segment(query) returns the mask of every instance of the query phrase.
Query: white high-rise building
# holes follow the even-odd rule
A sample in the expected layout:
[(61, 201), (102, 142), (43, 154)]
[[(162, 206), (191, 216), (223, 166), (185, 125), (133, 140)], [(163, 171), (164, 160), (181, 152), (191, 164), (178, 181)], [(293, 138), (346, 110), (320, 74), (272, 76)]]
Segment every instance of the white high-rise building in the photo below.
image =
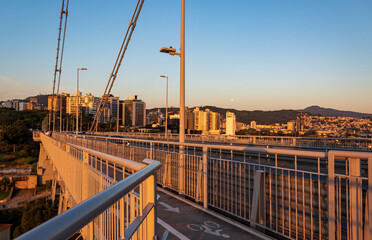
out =
[(231, 112), (227, 112), (226, 115), (226, 135), (235, 135), (236, 127), (236, 118), (235, 114)]
[(255, 129), (257, 129), (257, 122), (255, 121), (251, 121), (250, 124), (250, 128)]

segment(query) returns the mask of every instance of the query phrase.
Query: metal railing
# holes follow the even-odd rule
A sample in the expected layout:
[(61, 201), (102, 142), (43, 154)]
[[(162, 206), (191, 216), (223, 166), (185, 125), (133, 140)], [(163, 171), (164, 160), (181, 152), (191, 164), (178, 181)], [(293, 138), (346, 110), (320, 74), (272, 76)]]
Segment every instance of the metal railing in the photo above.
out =
[[(286, 147), (297, 148), (322, 149), (327, 150), (355, 150), (372, 151), (372, 138), (332, 138), (310, 137), (298, 137), (276, 136), (266, 136), (244, 135), (224, 135), (202, 134), (186, 134), (185, 139), (190, 142), (215, 143), (220, 143), (247, 144), (261, 146)], [(144, 133), (116, 132), (97, 132), (94, 134), (103, 135), (117, 135), (130, 136), (134, 138), (143, 139), (151, 138), (154, 140), (159, 140), (178, 141), (179, 137), (178, 134), (168, 134), (168, 138), (165, 138), (165, 134), (159, 133)]]
[[(138, 161), (148, 156), (161, 162), (162, 166), (157, 177), (157, 182), (164, 187), (171, 189), (202, 203), (205, 208), (210, 208), (235, 218), (249, 225), (267, 233), (292, 239), (369, 239), (372, 227), (367, 219), (372, 219), (372, 210), (369, 206), (372, 190), (372, 158), (372, 153), (358, 152), (335, 151), (323, 152), (265, 148), (183, 143), (127, 138), (112, 138), (96, 136), (90, 136), (80, 137), (58, 134), (57, 138), (114, 155)], [(179, 153), (180, 145), (184, 146), (185, 152), (184, 156)]]
[(142, 163), (131, 161), (83, 147), (54, 139), (41, 133), (40, 137), (44, 147), (56, 170), (60, 182), (64, 189), (64, 196), (60, 196), (60, 208), (64, 207), (67, 211), (23, 235), (18, 239), (65, 239), (79, 231), (85, 239), (153, 239), (156, 235), (156, 171), (161, 167), (159, 162), (147, 159)]

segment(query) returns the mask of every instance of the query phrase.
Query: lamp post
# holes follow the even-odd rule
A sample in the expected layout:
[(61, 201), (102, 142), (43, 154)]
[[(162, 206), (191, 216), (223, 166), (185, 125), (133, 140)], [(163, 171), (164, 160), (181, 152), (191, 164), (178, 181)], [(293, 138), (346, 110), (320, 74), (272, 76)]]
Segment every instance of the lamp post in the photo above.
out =
[(82, 70), (87, 70), (87, 68), (77, 68), (77, 84), (76, 101), (76, 107), (77, 105), (76, 114), (76, 135), (78, 135), (79, 127), (79, 120), (78, 122), (79, 116), (79, 107), (80, 103), (79, 99), (80, 101), (79, 90), (79, 71)]
[[(169, 48), (161, 48), (159, 52), (166, 53), (172, 55), (176, 55), (180, 56), (180, 113), (179, 136), (179, 142), (184, 144), (185, 140), (185, 0), (181, 0), (181, 25), (180, 48), (180, 53), (177, 53), (175, 49), (171, 47)], [(179, 192), (180, 194), (184, 194), (185, 190), (184, 175), (184, 171), (181, 169), (184, 169), (184, 146), (180, 144), (179, 148), (180, 154), (180, 162), (179, 185), (180, 183)]]
[(165, 137), (167, 140), (168, 136), (168, 130), (167, 125), (168, 127), (167, 123), (168, 115), (168, 76), (161, 75), (160, 77), (165, 78), (166, 78), (166, 114), (165, 129)]

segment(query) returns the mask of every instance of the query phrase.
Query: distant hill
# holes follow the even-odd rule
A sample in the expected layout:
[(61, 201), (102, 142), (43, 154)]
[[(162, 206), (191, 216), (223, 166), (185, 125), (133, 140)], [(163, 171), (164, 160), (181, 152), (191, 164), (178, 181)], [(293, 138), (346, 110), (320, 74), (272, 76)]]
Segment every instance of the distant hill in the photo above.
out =
[(312, 114), (317, 115), (319, 114), (323, 116), (336, 117), (346, 117), (365, 118), (372, 118), (372, 114), (355, 112), (351, 111), (346, 111), (338, 110), (330, 108), (325, 108), (318, 106), (311, 106), (301, 110), (296, 110), (299, 112), (307, 112)]
[[(311, 106), (304, 109), (298, 110), (286, 110), (264, 111), (258, 110), (252, 111), (242, 110), (238, 110), (230, 108), (221, 108), (213, 106), (203, 106), (199, 108), (203, 110), (208, 109), (214, 112), (219, 112), (225, 119), (226, 112), (229, 111), (235, 113), (237, 120), (238, 121), (249, 125), (251, 121), (255, 121), (259, 124), (267, 124), (282, 123), (286, 123), (292, 120), (296, 120), (298, 114), (304, 112), (309, 113), (313, 115), (318, 115), (334, 117), (345, 117), (368, 118), (372, 118), (372, 114), (354, 112), (350, 111), (345, 111), (337, 110), (329, 108), (324, 108), (317, 106)], [(171, 107), (167, 109), (170, 115), (179, 111), (179, 108)], [(156, 111), (159, 109), (165, 115), (165, 108), (151, 108), (153, 109), (147, 109), (147, 113), (151, 111)]]
[[(222, 108), (217, 107), (213, 106), (204, 106), (199, 109), (210, 109), (211, 111), (220, 113), (224, 118), (227, 111), (235, 113), (237, 121), (247, 124), (250, 124), (251, 121), (255, 121), (259, 124), (287, 123), (289, 121), (296, 119), (299, 112), (294, 110), (287, 110), (267, 111), (263, 111), (257, 110), (253, 111), (241, 110)], [(152, 111), (157, 111), (157, 109), (160, 109), (161, 112), (165, 114), (165, 108), (153, 108), (154, 109), (148, 109), (147, 112)], [(179, 111), (179, 108), (168, 108), (169, 113), (174, 113)]]
[(37, 98), (37, 102), (43, 106), (43, 107), (47, 108), (48, 106), (48, 97), (53, 95), (49, 94), (43, 94), (45, 95), (40, 94), (36, 96), (31, 96), (26, 98), (25, 100), (24, 98), (24, 101), (29, 102), (30, 100), (30, 98)]

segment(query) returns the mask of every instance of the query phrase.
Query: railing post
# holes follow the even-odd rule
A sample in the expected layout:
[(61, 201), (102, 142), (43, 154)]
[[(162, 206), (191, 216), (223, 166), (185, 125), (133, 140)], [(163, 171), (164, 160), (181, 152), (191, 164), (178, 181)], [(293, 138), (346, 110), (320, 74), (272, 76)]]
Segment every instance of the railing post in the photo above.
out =
[[(328, 232), (329, 240), (334, 240), (335, 238), (335, 220), (336, 222), (335, 215), (335, 194), (334, 163), (334, 155), (332, 151), (330, 151), (328, 155)], [(320, 204), (322, 203), (317, 203)]]
[(156, 233), (156, 223), (157, 225), (156, 216), (156, 183), (155, 178), (156, 180), (156, 174), (149, 176), (142, 184), (141, 202), (140, 203), (141, 207), (141, 211), (149, 204), (153, 204), (153, 208), (152, 209), (148, 214), (145, 221), (146, 221), (144, 227), (142, 228), (143, 230), (143, 236), (142, 234), (143, 239), (151, 239)]
[[(366, 210), (365, 212), (366, 220), (368, 215), (368, 222), (367, 220), (364, 222), (365, 224), (364, 240), (370, 239), (371, 236), (372, 238), (372, 157), (369, 157), (368, 160), (368, 186), (366, 204)], [(366, 228), (367, 226), (367, 230)]]
[[(82, 172), (82, 180), (81, 185), (82, 183), (81, 190), (81, 198), (82, 196), (81, 202), (82, 202), (89, 198), (89, 175), (87, 165), (89, 165), (89, 153), (83, 151), (83, 155)], [(83, 228), (83, 233), (84, 239), (88, 239), (92, 240), (93, 238), (93, 222), (90, 222), (88, 225)]]
[(349, 174), (351, 178), (349, 182), (349, 193), (350, 191), (349, 198), (350, 219), (351, 225), (351, 235), (352, 239), (362, 239), (361, 232), (361, 220), (360, 222), (362, 211), (361, 212), (362, 206), (362, 193), (360, 187), (360, 182), (359, 178), (361, 173), (360, 168), (360, 158), (349, 158)]
[(257, 223), (261, 225), (264, 225), (266, 203), (265, 196), (265, 176), (264, 171), (260, 170), (255, 171), (254, 180), (254, 185), (252, 202), (251, 211), (251, 217), (250, 219), (251, 223), (251, 227), (255, 228)]
[[(127, 196), (124, 196), (124, 197), (120, 199), (120, 216), (119, 220), (120, 224), (120, 239), (124, 239), (125, 235), (124, 227), (125, 225), (126, 220), (125, 217), (125, 198), (126, 200), (128, 199)], [(123, 174), (123, 179), (125, 178), (125, 174)], [(128, 201), (127, 202), (128, 204)]]
[(153, 159), (153, 142), (150, 142), (150, 154), (149, 158), (152, 159)]
[(170, 168), (171, 168), (170, 163), (170, 155), (168, 154), (167, 153), (164, 166), (163, 179), (163, 187), (170, 187), (171, 183), (170, 185), (170, 175), (171, 177)]
[(108, 147), (108, 140), (109, 139), (105, 138), (106, 142), (106, 153), (109, 154)]
[(180, 145), (179, 148), (179, 194), (181, 195), (185, 194), (185, 147), (182, 145)]
[(202, 158), (203, 166), (203, 202), (203, 206), (206, 210), (208, 207), (208, 147), (203, 147), (203, 160)]

